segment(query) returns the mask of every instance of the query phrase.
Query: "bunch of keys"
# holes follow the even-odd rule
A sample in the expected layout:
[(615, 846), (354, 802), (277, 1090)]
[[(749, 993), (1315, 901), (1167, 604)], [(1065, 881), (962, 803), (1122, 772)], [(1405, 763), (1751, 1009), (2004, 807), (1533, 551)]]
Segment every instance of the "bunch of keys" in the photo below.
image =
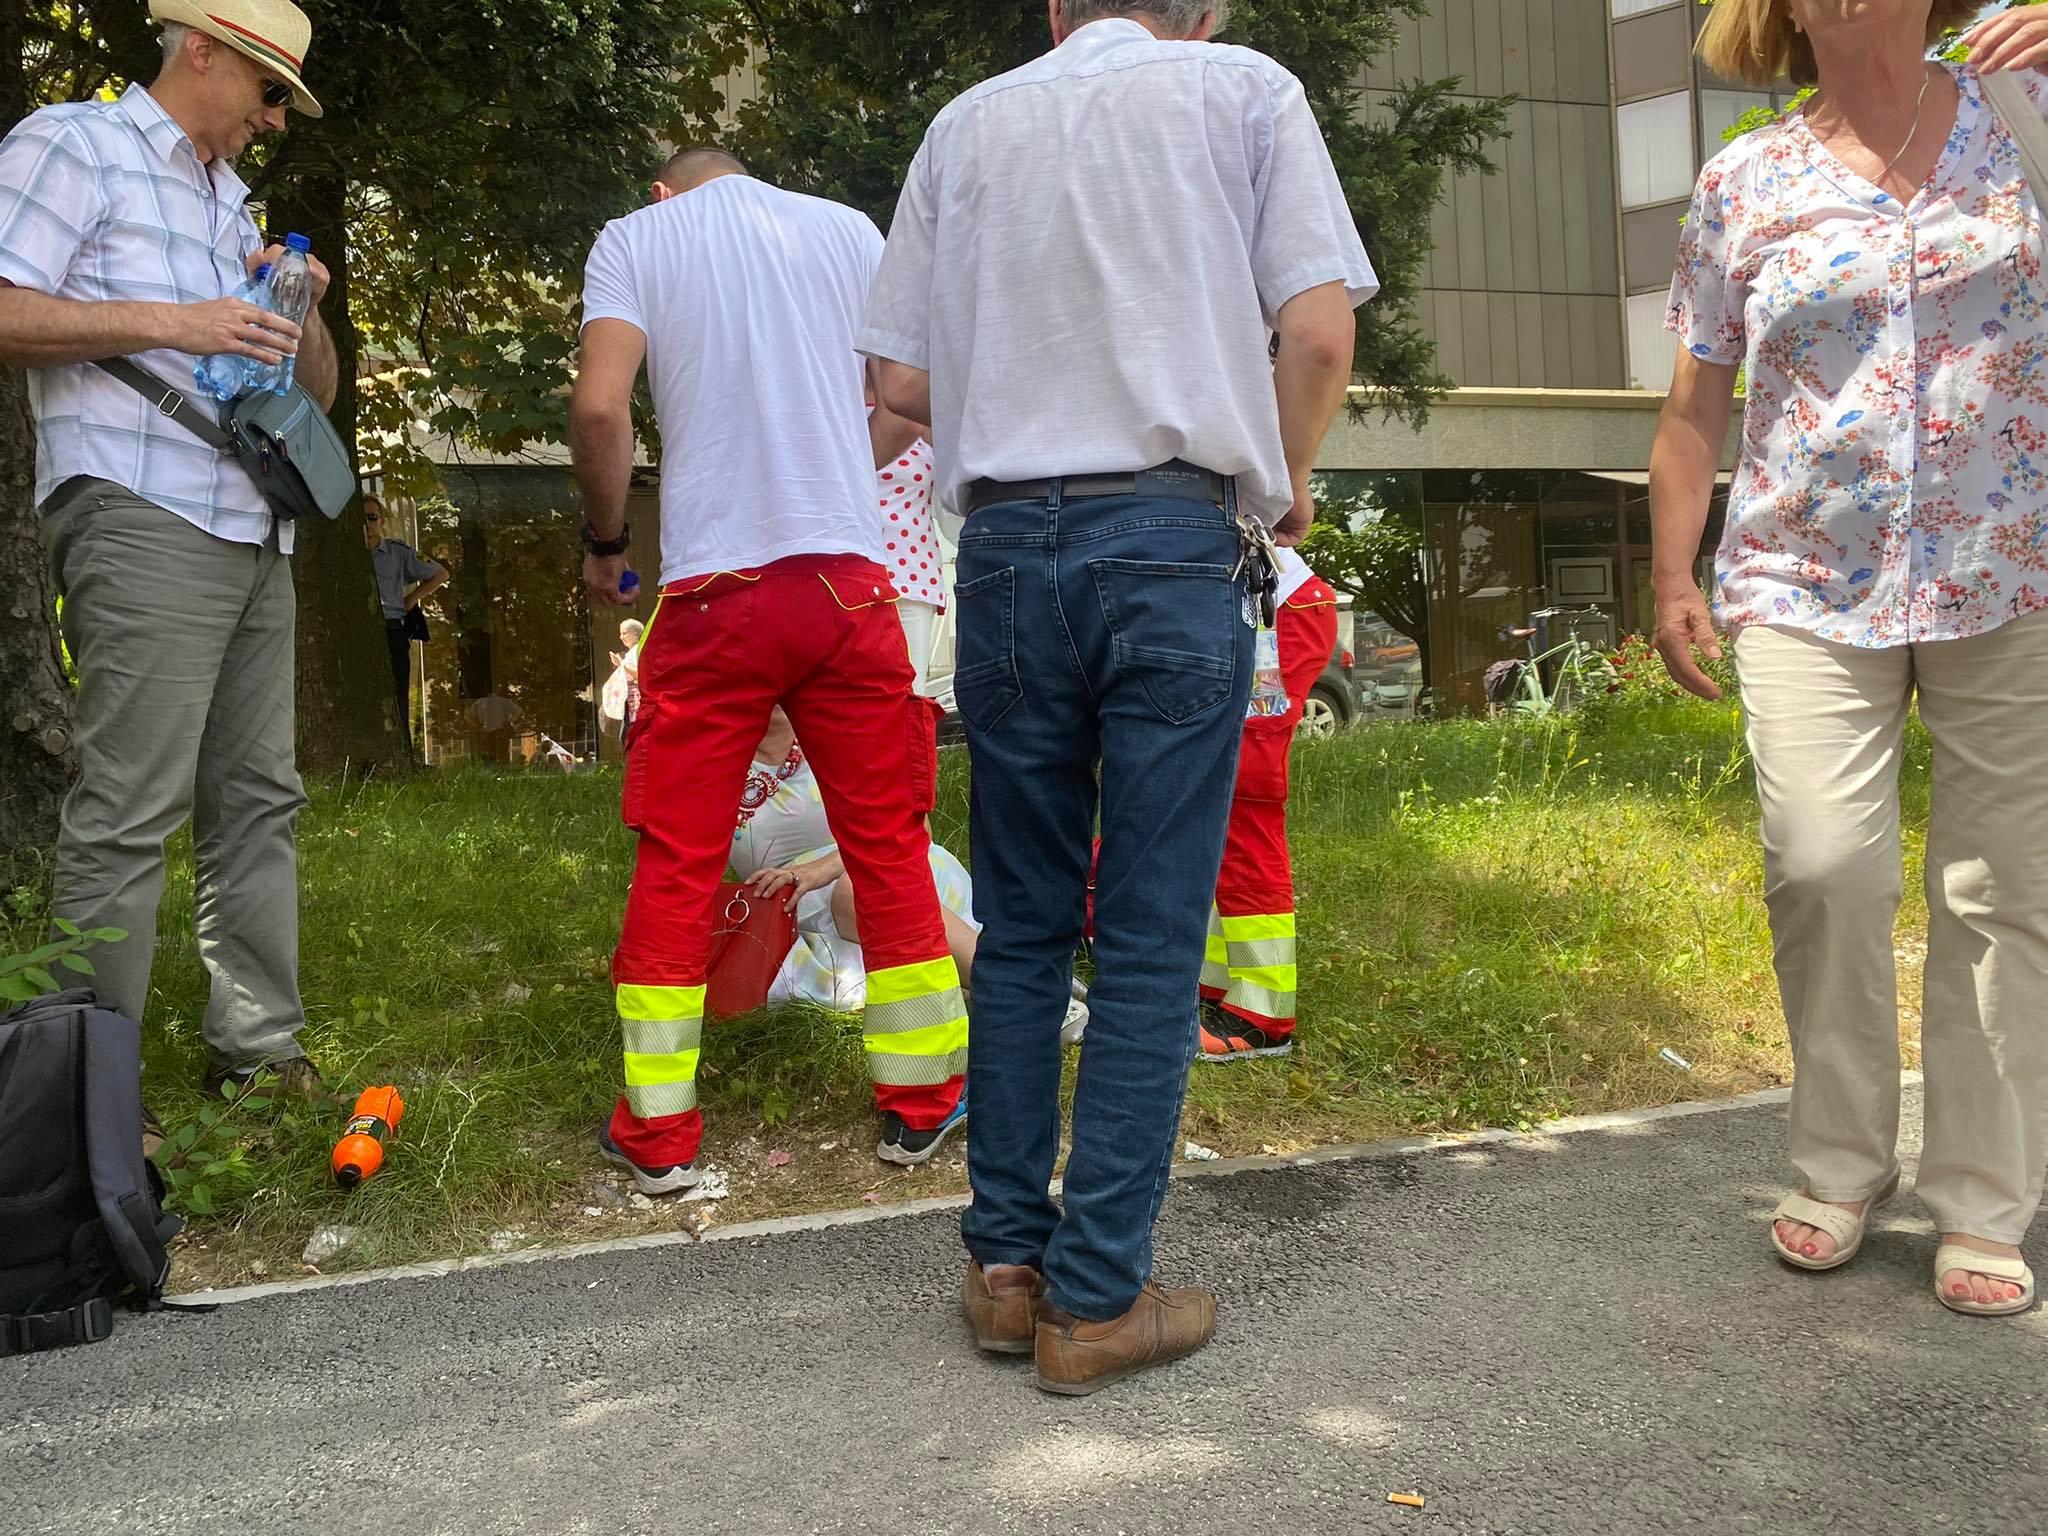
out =
[(1262, 520), (1240, 510), (1236, 519), (1240, 537), (1240, 557), (1232, 573), (1233, 580), (1242, 575), (1247, 576), (1248, 590), (1257, 599), (1260, 627), (1269, 629), (1275, 624), (1277, 605), (1277, 553), (1271, 530)]

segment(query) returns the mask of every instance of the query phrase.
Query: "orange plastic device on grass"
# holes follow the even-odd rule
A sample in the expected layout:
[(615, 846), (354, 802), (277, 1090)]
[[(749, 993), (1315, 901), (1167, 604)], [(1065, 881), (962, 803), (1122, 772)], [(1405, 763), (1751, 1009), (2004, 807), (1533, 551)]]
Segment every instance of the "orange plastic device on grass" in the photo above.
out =
[(357, 1099), (351, 1119), (332, 1156), (332, 1169), (337, 1182), (343, 1189), (352, 1189), (375, 1174), (382, 1165), (385, 1140), (398, 1128), (404, 1109), (404, 1102), (395, 1086), (379, 1086), (365, 1089)]

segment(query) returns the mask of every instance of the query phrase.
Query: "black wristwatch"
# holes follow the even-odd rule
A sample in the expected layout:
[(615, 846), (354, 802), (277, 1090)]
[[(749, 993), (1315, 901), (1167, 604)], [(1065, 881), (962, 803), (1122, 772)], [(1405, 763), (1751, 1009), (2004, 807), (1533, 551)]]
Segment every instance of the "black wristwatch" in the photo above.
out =
[(582, 526), (579, 533), (580, 540), (588, 553), (601, 557), (611, 557), (623, 554), (627, 551), (630, 540), (630, 525), (622, 521), (620, 532), (616, 537), (609, 539), (599, 539), (590, 523), (586, 521)]

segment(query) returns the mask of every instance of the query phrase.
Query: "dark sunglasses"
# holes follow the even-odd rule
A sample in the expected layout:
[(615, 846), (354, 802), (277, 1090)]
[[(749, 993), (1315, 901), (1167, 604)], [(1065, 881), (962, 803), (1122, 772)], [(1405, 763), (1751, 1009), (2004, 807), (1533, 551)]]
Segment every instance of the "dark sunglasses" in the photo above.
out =
[(273, 108), (289, 108), (295, 100), (295, 93), (291, 86), (281, 81), (266, 79), (263, 84), (262, 99), (265, 106)]

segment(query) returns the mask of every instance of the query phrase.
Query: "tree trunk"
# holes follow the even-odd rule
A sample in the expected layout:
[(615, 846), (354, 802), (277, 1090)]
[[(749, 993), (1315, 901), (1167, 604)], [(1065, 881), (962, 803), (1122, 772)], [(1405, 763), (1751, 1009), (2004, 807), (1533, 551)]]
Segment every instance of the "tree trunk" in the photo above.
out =
[[(363, 540), (358, 509), (354, 506), (338, 520), (306, 519), (299, 522), (293, 568), (297, 592), (297, 742), (300, 769), (310, 776), (339, 776), (407, 766), (411, 758), (397, 725), (388, 658), (371, 562)], [(285, 232), (305, 232), (332, 277), (320, 310), (335, 340), (340, 384), (329, 415), (355, 462), (358, 338), (349, 314), (345, 176), (332, 165), (332, 147), (320, 141), (318, 125), (295, 122), (290, 148), (294, 165), (276, 181), (268, 210), (266, 238), (280, 242)]]
[[(54, 620), (55, 607), (34, 499), (34, 429), (22, 372), (0, 367), (0, 614), (0, 794), (0, 884), (32, 877), (38, 854), (54, 846), (60, 802), (73, 772), (70, 744), (70, 688), (63, 672)], [(26, 83), (21, 66), (23, 9), (18, 0), (0, 0), (0, 135), (27, 114)]]

